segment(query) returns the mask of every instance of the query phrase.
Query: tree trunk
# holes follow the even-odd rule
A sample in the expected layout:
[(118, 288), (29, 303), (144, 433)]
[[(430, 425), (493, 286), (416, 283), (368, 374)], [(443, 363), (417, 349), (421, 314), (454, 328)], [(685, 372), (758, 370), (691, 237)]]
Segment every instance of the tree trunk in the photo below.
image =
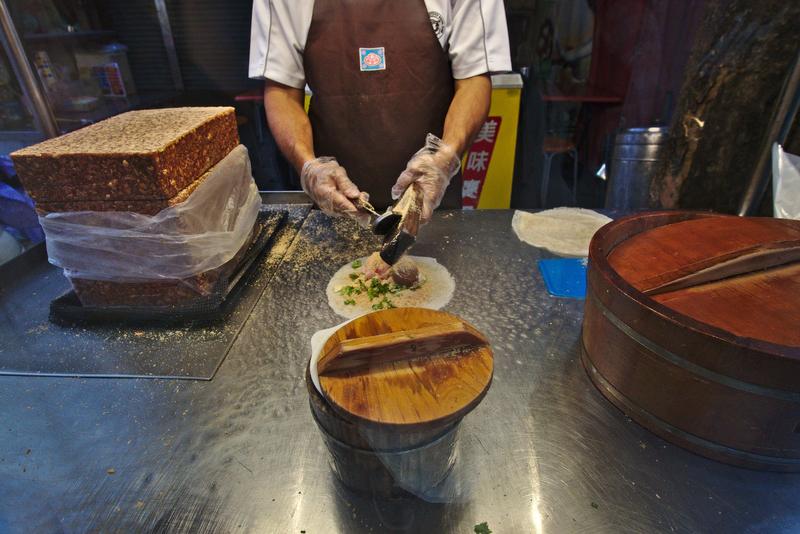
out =
[[(665, 151), (664, 165), (654, 180), (651, 189), (651, 202), (656, 207), (710, 210), (734, 213), (750, 178), (782, 85), (797, 51), (797, 21), (800, 17), (800, 2), (780, 0), (709, 0), (684, 76), (684, 82), (672, 123), (670, 141)], [(788, 146), (796, 145), (793, 138)]]

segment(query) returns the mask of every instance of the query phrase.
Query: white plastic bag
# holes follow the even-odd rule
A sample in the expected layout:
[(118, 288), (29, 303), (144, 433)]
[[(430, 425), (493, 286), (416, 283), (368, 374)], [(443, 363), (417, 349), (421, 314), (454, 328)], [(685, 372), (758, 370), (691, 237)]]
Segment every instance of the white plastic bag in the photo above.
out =
[(785, 219), (800, 219), (800, 157), (795, 155), (784, 152), (781, 146), (775, 142), (773, 146), (773, 183), (774, 217)]
[(184, 279), (219, 267), (232, 259), (250, 237), (261, 205), (261, 199), (251, 173), (250, 161), (246, 148), (240, 145), (208, 172), (206, 178), (185, 201), (165, 209), (153, 216), (127, 212), (78, 212), (52, 213), (39, 218), (45, 233), (50, 263), (62, 268), (69, 278), (121, 282), (134, 282)]

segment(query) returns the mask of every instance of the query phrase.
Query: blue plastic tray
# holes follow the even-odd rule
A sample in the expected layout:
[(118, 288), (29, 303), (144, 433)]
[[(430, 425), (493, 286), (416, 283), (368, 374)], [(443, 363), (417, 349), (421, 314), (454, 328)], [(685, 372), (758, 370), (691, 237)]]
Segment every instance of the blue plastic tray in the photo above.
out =
[(537, 262), (548, 292), (555, 297), (584, 299), (586, 294), (587, 258), (570, 258), (568, 259), (542, 259)]

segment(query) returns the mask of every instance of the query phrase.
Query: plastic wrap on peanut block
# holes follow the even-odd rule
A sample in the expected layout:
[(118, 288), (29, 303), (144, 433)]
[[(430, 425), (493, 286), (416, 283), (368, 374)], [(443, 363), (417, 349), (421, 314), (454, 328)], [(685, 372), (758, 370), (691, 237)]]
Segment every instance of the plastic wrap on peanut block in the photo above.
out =
[(152, 306), (182, 304), (189, 299), (210, 294), (225, 271), (235, 268), (235, 258), (248, 246), (261, 203), (260, 196), (252, 176), (247, 149), (240, 145), (210, 170), (207, 177), (185, 201), (165, 209), (153, 216), (129, 212), (79, 212), (53, 213), (39, 218), (46, 235), (49, 262), (63, 269), (84, 305), (101, 306)]

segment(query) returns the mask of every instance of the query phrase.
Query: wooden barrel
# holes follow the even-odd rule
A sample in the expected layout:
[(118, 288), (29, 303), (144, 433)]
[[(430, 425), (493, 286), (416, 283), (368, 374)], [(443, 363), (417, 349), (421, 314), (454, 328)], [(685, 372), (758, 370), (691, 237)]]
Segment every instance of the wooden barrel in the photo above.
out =
[[(433, 493), (449, 474), (454, 464), (459, 423), (466, 414), (476, 407), (488, 390), (492, 374), (492, 352), (481, 336), (475, 344), (464, 337), (430, 329), (464, 323), (456, 317), (442, 312), (412, 308), (399, 308), (372, 313), (349, 323), (333, 334), (323, 348), (318, 366), (334, 361), (324, 355), (335, 355), (336, 362), (359, 361), (337, 369), (330, 367), (320, 371), (320, 392), (307, 371), (306, 380), (312, 414), (329, 451), (332, 470), (344, 486), (357, 492), (383, 497), (395, 497), (411, 494), (422, 498)], [(389, 336), (402, 336), (402, 342), (390, 341)], [(432, 336), (439, 342), (431, 344)]]
[(459, 420), (439, 428), (414, 430), (384, 429), (379, 426), (370, 426), (343, 417), (337, 414), (315, 387), (307, 370), (306, 381), (313, 418), (321, 432), (329, 454), (331, 469), (342, 484), (355, 492), (389, 498), (410, 495), (424, 496), (426, 492), (434, 489), (446, 478), (455, 462), (455, 449)]
[(606, 225), (593, 237), (589, 255), (588, 286), (582, 337), (582, 361), (592, 381), (607, 398), (634, 420), (663, 438), (709, 458), (750, 468), (800, 472), (800, 222), (765, 218), (744, 218), (692, 212), (655, 212), (624, 218)]

